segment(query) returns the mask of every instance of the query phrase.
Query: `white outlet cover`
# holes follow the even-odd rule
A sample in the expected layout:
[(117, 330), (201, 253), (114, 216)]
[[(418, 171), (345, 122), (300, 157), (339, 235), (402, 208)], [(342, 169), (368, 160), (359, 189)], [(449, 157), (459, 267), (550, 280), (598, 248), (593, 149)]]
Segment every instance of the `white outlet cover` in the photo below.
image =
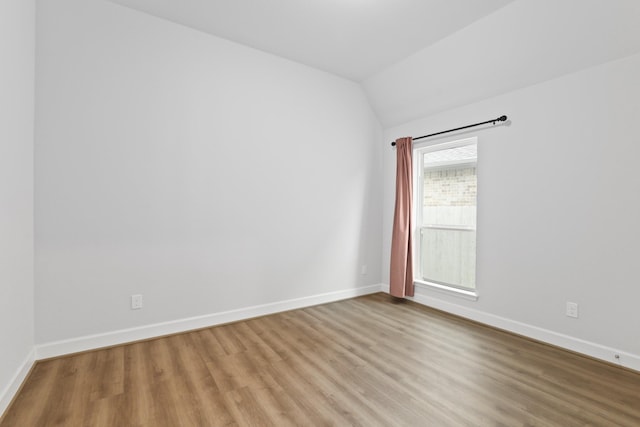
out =
[(566, 304), (566, 315), (569, 317), (578, 318), (578, 303), (568, 302)]
[(131, 309), (141, 309), (142, 307), (142, 295), (132, 295), (131, 298)]

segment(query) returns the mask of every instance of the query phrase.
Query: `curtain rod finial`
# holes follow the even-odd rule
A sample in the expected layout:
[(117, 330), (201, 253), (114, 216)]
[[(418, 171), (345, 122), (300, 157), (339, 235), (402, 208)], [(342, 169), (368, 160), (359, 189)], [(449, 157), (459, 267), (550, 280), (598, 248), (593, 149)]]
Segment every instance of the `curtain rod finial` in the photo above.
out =
[(503, 122), (507, 120), (507, 116), (505, 115), (503, 115), (499, 117), (493, 121), (492, 122), (493, 125), (497, 124), (496, 123), (496, 121), (501, 121)]

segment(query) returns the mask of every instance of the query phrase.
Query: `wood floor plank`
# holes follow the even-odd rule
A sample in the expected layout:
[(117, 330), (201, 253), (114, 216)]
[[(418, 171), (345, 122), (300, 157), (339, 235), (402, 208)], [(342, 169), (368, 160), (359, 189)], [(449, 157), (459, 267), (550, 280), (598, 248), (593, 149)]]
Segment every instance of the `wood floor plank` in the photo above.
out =
[(0, 427), (61, 426), (155, 426), (446, 426), (640, 426), (640, 374), (408, 302), (401, 302), (384, 294), (377, 294), (121, 346), (37, 362), (16, 398), (0, 420)]

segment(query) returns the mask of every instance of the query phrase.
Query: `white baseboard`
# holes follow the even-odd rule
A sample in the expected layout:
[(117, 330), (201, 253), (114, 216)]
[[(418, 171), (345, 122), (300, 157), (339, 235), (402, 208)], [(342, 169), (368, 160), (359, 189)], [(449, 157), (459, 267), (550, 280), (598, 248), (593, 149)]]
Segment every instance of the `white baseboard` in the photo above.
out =
[(0, 418), (1, 418), (19, 389), (32, 367), (35, 361), (35, 357), (36, 353), (34, 347), (29, 353), (23, 362), (16, 371), (8, 385), (0, 393)]
[[(418, 303), (494, 327), (575, 352), (625, 367), (640, 372), (640, 356), (577, 338), (527, 324), (449, 302), (423, 294), (416, 293), (414, 297), (407, 298)], [(383, 292), (389, 293), (389, 286), (385, 284), (380, 286)]]
[(254, 306), (200, 316), (137, 327), (99, 334), (79, 337), (60, 341), (36, 345), (36, 359), (43, 359), (100, 348), (172, 334), (251, 318), (345, 299), (381, 291), (381, 284), (332, 292), (272, 303)]

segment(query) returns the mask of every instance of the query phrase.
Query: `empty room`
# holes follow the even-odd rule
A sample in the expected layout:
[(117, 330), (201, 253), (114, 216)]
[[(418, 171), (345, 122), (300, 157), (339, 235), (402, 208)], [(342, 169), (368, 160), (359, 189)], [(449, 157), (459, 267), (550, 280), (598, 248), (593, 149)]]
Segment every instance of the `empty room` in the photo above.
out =
[(640, 1), (629, 0), (1, 0), (0, 5), (0, 426), (640, 426), (640, 284), (636, 268), (640, 255), (640, 194), (638, 118), (640, 111)]

